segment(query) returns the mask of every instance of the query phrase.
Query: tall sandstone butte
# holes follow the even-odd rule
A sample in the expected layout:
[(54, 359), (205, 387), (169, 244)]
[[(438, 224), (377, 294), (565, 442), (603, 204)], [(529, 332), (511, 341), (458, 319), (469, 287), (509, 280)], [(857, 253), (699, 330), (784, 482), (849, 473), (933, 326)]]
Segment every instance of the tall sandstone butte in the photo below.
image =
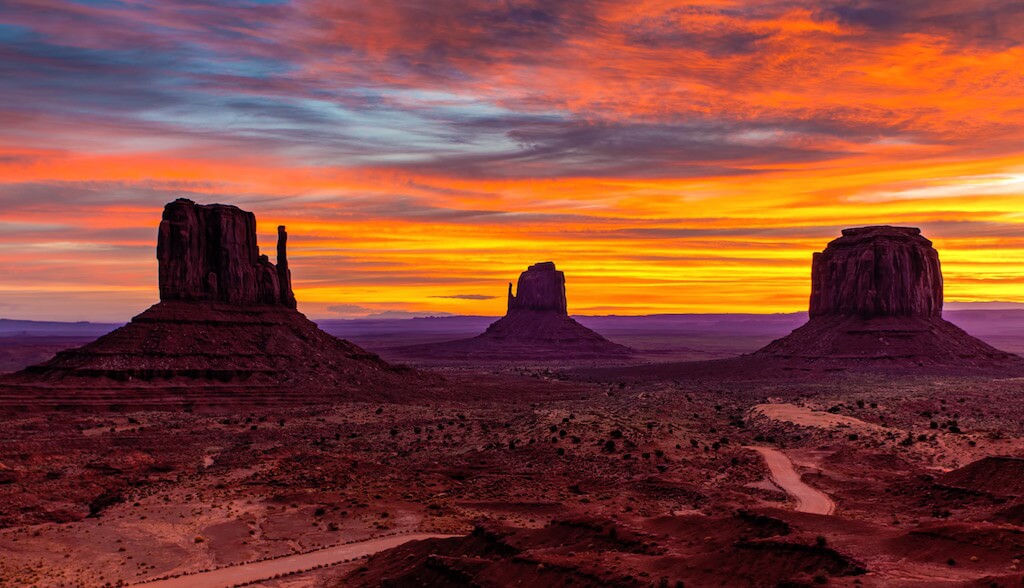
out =
[(236, 304), (269, 304), (296, 308), (286, 256), (287, 235), (283, 226), (278, 228), (277, 266), (271, 263), (266, 255), (260, 255), (256, 239), (256, 222), (254, 214), (229, 205), (201, 205), (186, 199), (179, 199), (165, 206), (158, 234), (157, 256), (159, 263), (159, 288), (161, 300), (200, 301), (215, 301)]
[(943, 301), (943, 283), (938, 253), (918, 228), (882, 226), (844, 229), (841, 237), (829, 243), (825, 250), (814, 254), (812, 262), (812, 289), (809, 308), (809, 317), (838, 315), (867, 317), (888, 316), (931, 318), (941, 317)]
[(519, 277), (517, 291), (513, 294), (513, 285), (509, 283), (506, 315), (494, 322), (481, 334), (471, 338), (433, 344), (398, 347), (388, 351), (394, 356), (415, 359), (425, 358), (467, 360), (535, 360), (613, 358), (626, 356), (632, 353), (631, 349), (608, 340), (594, 331), (582, 325), (568, 315), (564, 272), (558, 270), (553, 262), (547, 261), (530, 265)]
[(564, 316), (568, 316), (565, 288), (565, 277), (563, 272), (557, 270), (554, 263), (549, 261), (539, 263), (529, 266), (527, 270), (520, 275), (517, 287), (517, 294), (513, 294), (511, 281), (509, 284), (507, 314), (522, 310), (555, 312)]
[(845, 230), (821, 252), (813, 255), (808, 322), (788, 335), (753, 353), (754, 357), (781, 359), (797, 370), (812, 364), (835, 370), (859, 366), (908, 367), (937, 366), (948, 370), (1023, 367), (1021, 358), (998, 350), (975, 338), (942, 318), (943, 282), (938, 253), (916, 227), (870, 226)]
[(166, 205), (158, 230), (157, 245), (160, 302), (133, 318), (131, 322), (85, 346), (61, 352), (51, 360), (8, 377), (3, 384), (11, 386), (0, 404), (13, 403), (98, 407), (105, 405), (162, 406), (330, 401), (345, 398), (381, 400), (406, 396), (422, 388), (423, 375), (409, 370), (398, 370), (353, 344), (326, 334), (297, 310), (287, 258), (287, 234), (283, 226), (278, 228), (277, 266), (258, 252), (255, 215), (230, 205), (201, 205), (181, 198)]

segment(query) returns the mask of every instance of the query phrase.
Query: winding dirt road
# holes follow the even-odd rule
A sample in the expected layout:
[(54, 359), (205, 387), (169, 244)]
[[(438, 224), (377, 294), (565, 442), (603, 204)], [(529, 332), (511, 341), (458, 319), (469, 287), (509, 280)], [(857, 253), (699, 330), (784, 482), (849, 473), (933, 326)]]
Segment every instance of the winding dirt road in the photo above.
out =
[(791, 460), (782, 452), (772, 448), (748, 446), (747, 448), (756, 451), (762, 455), (769, 469), (771, 480), (796, 501), (795, 511), (800, 512), (824, 515), (833, 515), (836, 506), (834, 502), (827, 494), (804, 483), (794, 468)]
[(454, 535), (423, 533), (415, 533), (381, 538), (323, 549), (318, 551), (228, 567), (201, 573), (136, 585), (148, 588), (227, 588), (245, 583), (268, 579), (280, 574), (295, 573), (311, 569), (318, 566), (335, 564), (347, 560), (366, 556), (395, 547), (411, 541), (435, 538), (446, 538), (459, 536)]

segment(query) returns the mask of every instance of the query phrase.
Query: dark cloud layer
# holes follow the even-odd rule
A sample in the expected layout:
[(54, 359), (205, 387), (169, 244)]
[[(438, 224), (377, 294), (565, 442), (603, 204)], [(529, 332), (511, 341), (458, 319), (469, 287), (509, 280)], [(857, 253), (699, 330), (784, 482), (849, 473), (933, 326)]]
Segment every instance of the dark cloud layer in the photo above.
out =
[[(515, 98), (463, 100), (445, 89), (474, 93), (492, 74), (532, 67), (570, 71), (592, 45), (618, 42), (644, 50), (643, 60), (660, 59), (668, 71), (713, 84), (756, 85), (756, 62), (770, 63), (786, 50), (778, 19), (796, 9), (810, 10), (820, 19), (887, 36), (924, 32), (942, 35), (949, 43), (1013, 45), (1020, 42), (1024, 9), (1018, 2), (883, 2), (876, 0), (818, 3), (779, 2), (726, 9), (695, 4), (612, 20), (613, 4), (602, 2), (371, 2), (206, 3), (168, 2), (124, 5), (50, 0), (44, 4), (6, 1), (0, 35), (1, 110), (19, 120), (8, 132), (30, 134), (25, 116), (104, 123), (110, 142), (124, 141), (126, 133), (144, 134), (155, 148), (187, 143), (215, 152), (246, 151), (328, 166), (398, 168), (417, 173), (484, 178), (592, 176), (677, 177), (750, 173), (768, 167), (832, 159), (846, 155), (828, 137), (857, 142), (884, 138), (945, 140), (933, 125), (923, 124), (933, 113), (856, 112), (851, 105), (758, 113), (745, 106), (713, 113), (673, 91), (660, 109), (680, 107), (670, 120), (618, 116), (603, 121), (590, 106), (582, 116), (557, 107), (538, 112), (547, 79)], [(735, 64), (743, 78), (730, 77), (729, 71), (672, 63), (688, 55)], [(81, 135), (62, 138), (61, 147), (76, 148)], [(758, 143), (743, 142), (742, 136), (761, 133), (766, 137)]]

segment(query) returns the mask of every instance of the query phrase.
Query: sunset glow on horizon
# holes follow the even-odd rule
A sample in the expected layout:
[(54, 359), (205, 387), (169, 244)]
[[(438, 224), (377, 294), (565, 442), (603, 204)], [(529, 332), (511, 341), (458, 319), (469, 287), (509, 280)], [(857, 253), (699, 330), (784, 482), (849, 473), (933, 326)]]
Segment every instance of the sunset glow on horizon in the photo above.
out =
[(504, 313), (506, 284), (532, 263), (550, 260), (566, 273), (570, 313), (788, 312), (806, 309), (811, 257), (847, 227), (883, 224), (919, 226), (943, 260), (947, 301), (1024, 301), (1024, 6), (1008, 1), (908, 0), (633, 2), (274, 0), (203, 3), (133, 0), (12, 0), (0, 12), (0, 318), (125, 321), (157, 300), (155, 236), (163, 204), (177, 198), (233, 204), (256, 213), (261, 249), (273, 258), (277, 224), (288, 225), (290, 263), (300, 310), (313, 317)]

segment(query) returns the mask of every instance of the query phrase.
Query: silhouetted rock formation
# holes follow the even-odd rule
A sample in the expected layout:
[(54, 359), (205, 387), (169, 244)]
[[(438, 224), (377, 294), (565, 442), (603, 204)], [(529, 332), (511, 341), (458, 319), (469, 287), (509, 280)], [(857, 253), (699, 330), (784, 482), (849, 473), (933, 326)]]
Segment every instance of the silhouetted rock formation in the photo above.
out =
[(917, 228), (876, 226), (843, 230), (843, 235), (813, 257), (809, 321), (788, 336), (773, 342), (754, 354), (839, 368), (848, 365), (869, 363), (893, 366), (943, 366), (953, 369), (965, 367), (982, 368), (998, 364), (1019, 362), (1020, 358), (998, 350), (971, 336), (942, 318), (943, 283), (938, 253)]
[(942, 318), (943, 284), (938, 254), (918, 228), (876, 226), (847, 229), (822, 252), (813, 254), (809, 320), (787, 336), (774, 341), (754, 353), (734, 358), (698, 362), (670, 363), (620, 369), (597, 369), (581, 373), (594, 380), (617, 379), (657, 380), (685, 378), (697, 380), (795, 378), (803, 374), (819, 378), (825, 372), (862, 371), (902, 372), (917, 371), (955, 375), (981, 374), (1014, 376), (1024, 374), (1024, 358), (998, 350)]
[(530, 266), (527, 270), (520, 275), (517, 288), (518, 294), (514, 295), (511, 281), (509, 284), (507, 314), (521, 310), (544, 311), (554, 312), (568, 317), (565, 289), (565, 280), (564, 273), (556, 270), (554, 262), (542, 262)]
[(178, 199), (165, 207), (158, 234), (159, 286), (161, 300), (214, 301), (236, 304), (280, 304), (292, 308), (296, 307), (286, 260), (286, 232), (279, 226), (278, 267), (271, 263), (266, 255), (260, 255), (256, 240), (256, 223), (254, 214), (229, 205), (199, 205), (188, 199)]
[(501, 359), (585, 359), (607, 357), (624, 357), (633, 352), (629, 348), (612, 342), (568, 316), (564, 273), (557, 270), (553, 262), (542, 262), (530, 266), (520, 275), (517, 292), (513, 294), (511, 282), (508, 291), (508, 306), (506, 315), (489, 326), (484, 333), (473, 338), (439, 344), (408, 346), (389, 350), (397, 357), (418, 358)]
[(289, 308), (297, 308), (297, 302), (293, 293), (291, 283), (291, 274), (288, 264), (286, 248), (287, 246), (287, 234), (284, 226), (282, 224), (278, 229), (277, 254), (277, 272), (279, 288), (279, 303)]
[[(14, 374), (5, 383), (24, 387), (45, 386), (50, 397), (45, 402), (73, 405), (99, 402), (162, 405), (214, 403), (213, 391), (231, 389), (235, 402), (324, 401), (347, 397), (383, 399), (406, 392), (408, 380), (422, 377), (408, 370), (398, 370), (357, 346), (327, 334), (297, 311), (286, 254), (287, 235), (283, 226), (278, 228), (277, 266), (258, 253), (255, 216), (234, 206), (197, 204), (181, 198), (167, 205), (158, 232), (160, 302), (132, 319), (130, 323), (82, 347), (58, 353), (52, 360)], [(56, 393), (62, 387), (75, 390), (72, 399)]]
[(941, 316), (943, 300), (943, 284), (938, 254), (930, 241), (922, 236), (919, 228), (876, 226), (843, 230), (842, 237), (831, 242), (823, 252), (814, 254), (812, 264), (812, 289), (809, 308), (809, 317), (830, 316), (858, 316), (866, 318), (884, 316), (931, 318)]

